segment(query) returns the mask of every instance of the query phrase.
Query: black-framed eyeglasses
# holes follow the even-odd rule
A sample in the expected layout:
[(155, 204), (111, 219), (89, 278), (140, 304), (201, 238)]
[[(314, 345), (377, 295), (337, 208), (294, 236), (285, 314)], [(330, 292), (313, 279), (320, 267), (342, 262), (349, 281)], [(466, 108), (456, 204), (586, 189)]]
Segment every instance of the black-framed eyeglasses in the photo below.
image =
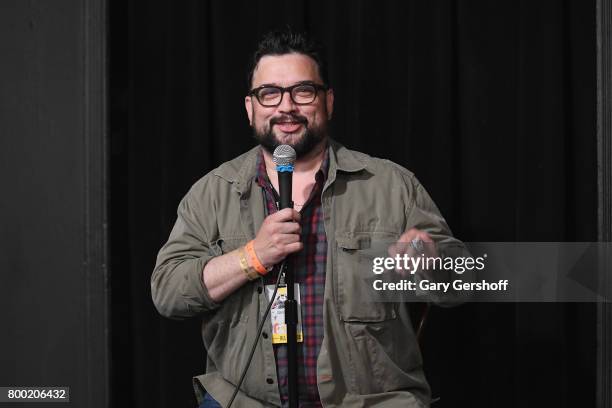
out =
[(313, 103), (315, 101), (318, 91), (321, 90), (325, 91), (329, 88), (323, 85), (311, 83), (300, 83), (287, 87), (283, 87), (264, 85), (251, 90), (248, 94), (250, 96), (255, 96), (261, 105), (267, 107), (275, 107), (280, 105), (284, 93), (288, 92), (293, 102), (297, 105), (305, 105)]

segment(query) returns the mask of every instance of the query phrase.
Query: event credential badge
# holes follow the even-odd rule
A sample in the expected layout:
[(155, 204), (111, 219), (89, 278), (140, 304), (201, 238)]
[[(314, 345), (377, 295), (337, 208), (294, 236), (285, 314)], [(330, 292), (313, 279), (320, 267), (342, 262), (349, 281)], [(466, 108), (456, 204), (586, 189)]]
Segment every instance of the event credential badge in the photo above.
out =
[[(287, 293), (287, 289), (286, 285), (279, 285), (274, 301), (271, 308), (272, 340), (272, 344), (278, 344), (287, 343), (287, 331), (285, 321), (285, 304)], [(300, 297), (299, 284), (295, 282), (294, 289), (295, 299), (297, 303), (297, 312), (298, 316), (297, 331), (297, 342), (303, 342), (303, 334), (301, 318), (301, 302)], [(268, 300), (271, 298), (275, 285), (266, 285), (266, 292)]]

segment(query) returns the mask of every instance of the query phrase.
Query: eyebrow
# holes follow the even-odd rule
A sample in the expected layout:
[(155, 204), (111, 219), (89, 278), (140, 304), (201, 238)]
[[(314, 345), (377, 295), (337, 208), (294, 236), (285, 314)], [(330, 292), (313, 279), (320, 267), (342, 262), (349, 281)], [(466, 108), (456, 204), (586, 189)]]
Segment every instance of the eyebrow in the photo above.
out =
[[(297, 85), (316, 84), (316, 82), (312, 80), (302, 80), (304, 81), (299, 81), (289, 86)], [(269, 87), (282, 87), (282, 86), (276, 83), (265, 83), (256, 87), (254, 88)]]

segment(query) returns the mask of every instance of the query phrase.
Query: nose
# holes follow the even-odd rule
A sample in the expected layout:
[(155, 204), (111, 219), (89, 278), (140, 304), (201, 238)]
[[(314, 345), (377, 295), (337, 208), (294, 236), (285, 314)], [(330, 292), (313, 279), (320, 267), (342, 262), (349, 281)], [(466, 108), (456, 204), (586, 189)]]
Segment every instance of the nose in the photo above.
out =
[(282, 92), (280, 104), (278, 105), (277, 109), (282, 112), (292, 112), (296, 110), (296, 105), (293, 101), (291, 97), (290, 91), (286, 90)]

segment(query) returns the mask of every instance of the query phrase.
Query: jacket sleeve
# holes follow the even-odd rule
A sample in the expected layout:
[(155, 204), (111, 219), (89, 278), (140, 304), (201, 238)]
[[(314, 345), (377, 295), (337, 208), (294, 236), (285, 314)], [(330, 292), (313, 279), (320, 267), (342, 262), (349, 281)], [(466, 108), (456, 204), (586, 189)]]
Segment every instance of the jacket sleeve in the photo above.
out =
[[(218, 308), (219, 304), (212, 300), (203, 282), (203, 270), (206, 263), (216, 256), (221, 255), (220, 247), (215, 242), (211, 242), (203, 221), (205, 219), (215, 219), (211, 214), (203, 214), (203, 204), (197, 202), (191, 191), (183, 199), (179, 205), (177, 213), (177, 218), (168, 240), (159, 252), (151, 279), (151, 290), (153, 302), (160, 314), (168, 318), (181, 319), (189, 317)], [(211, 207), (207, 211), (214, 211)]]
[[(443, 259), (450, 258), (470, 258), (471, 254), (463, 242), (453, 236), (451, 231), (436, 205), (425, 189), (413, 174), (404, 174), (404, 179), (408, 185), (412, 199), (408, 201), (413, 204), (406, 209), (407, 229), (416, 228), (427, 232), (435, 242), (439, 257)], [(458, 292), (451, 289), (446, 293), (440, 293), (432, 292), (428, 294), (429, 300), (439, 306), (450, 307), (466, 302), (471, 296), (464, 291)], [(465, 271), (459, 274), (452, 270), (432, 270), (427, 273), (426, 279), (438, 282), (451, 282), (456, 279), (460, 279), (465, 282), (475, 281), (475, 271)]]

